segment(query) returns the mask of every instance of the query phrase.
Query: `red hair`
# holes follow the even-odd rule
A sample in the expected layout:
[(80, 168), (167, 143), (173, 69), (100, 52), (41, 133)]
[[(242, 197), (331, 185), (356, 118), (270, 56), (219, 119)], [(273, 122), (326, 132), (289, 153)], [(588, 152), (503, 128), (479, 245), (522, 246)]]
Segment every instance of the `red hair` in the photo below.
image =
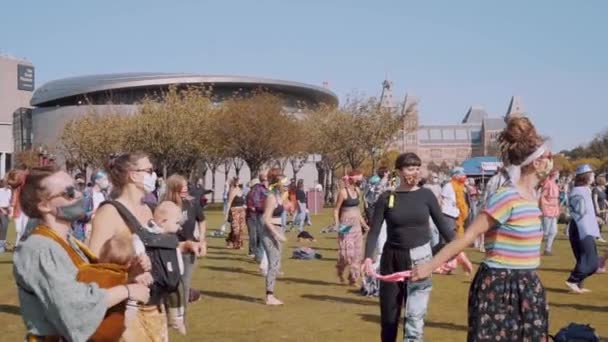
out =
[(361, 171), (354, 169), (356, 170), (351, 170), (347, 175), (343, 177), (343, 181), (347, 184), (349, 184), (351, 185), (355, 183), (354, 178), (363, 175)]

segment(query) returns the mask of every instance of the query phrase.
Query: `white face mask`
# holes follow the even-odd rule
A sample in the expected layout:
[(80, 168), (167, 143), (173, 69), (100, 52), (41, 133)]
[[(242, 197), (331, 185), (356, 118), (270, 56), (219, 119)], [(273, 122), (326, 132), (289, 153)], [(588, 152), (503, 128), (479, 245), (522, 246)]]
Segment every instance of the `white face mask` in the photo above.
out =
[(97, 183), (100, 189), (103, 190), (107, 190), (109, 187), (109, 182), (107, 178), (103, 178), (99, 180), (98, 179)]
[(157, 176), (154, 172), (151, 174), (147, 174), (149, 173), (144, 174), (143, 183), (144, 190), (146, 193), (150, 193), (154, 191), (156, 187)]

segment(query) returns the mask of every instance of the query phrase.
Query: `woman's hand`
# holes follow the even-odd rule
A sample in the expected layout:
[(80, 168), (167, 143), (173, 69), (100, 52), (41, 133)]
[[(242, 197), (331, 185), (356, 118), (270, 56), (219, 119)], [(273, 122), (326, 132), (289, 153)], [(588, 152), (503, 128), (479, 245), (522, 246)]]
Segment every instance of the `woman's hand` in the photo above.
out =
[(430, 277), (434, 269), (433, 268), (431, 262), (423, 264), (422, 264), (415, 266), (412, 270), (411, 280), (414, 281), (418, 281)]
[(136, 265), (140, 265), (139, 266), (143, 271), (144, 272), (149, 272), (151, 269), (151, 262), (149, 258), (146, 254), (141, 254), (136, 256)]
[(361, 267), (361, 272), (369, 276), (372, 276), (374, 271), (373, 266), (373, 262), (371, 258), (366, 258), (363, 263)]
[(198, 257), (202, 257), (206, 256), (207, 252), (207, 242), (205, 241), (201, 241), (198, 243), (199, 247), (199, 252)]
[(150, 291), (148, 287), (140, 284), (128, 284), (130, 285), (126, 285), (128, 289), (128, 299), (143, 303), (147, 303), (149, 301), (150, 295)]

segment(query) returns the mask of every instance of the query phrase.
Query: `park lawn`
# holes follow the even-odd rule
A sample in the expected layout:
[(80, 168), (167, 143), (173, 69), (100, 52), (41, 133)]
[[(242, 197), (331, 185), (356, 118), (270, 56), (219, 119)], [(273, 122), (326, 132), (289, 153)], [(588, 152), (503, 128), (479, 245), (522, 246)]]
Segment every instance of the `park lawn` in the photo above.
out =
[[(313, 225), (310, 230), (318, 240), (314, 245), (323, 256), (323, 260), (305, 261), (288, 259), (294, 246), (298, 245), (294, 232), (289, 233), (283, 253), (283, 276), (279, 279), (275, 293), (286, 304), (281, 307), (268, 307), (262, 304), (264, 293), (264, 278), (259, 275), (256, 264), (251, 261), (245, 252), (226, 249), (222, 238), (209, 238), (208, 256), (199, 260), (198, 271), (194, 274), (193, 287), (201, 289), (205, 297), (202, 301), (192, 304), (188, 310), (188, 337), (182, 337), (172, 332), (172, 341), (379, 341), (379, 307), (376, 299), (359, 296), (357, 289), (341, 285), (337, 281), (334, 267), (337, 255), (335, 234), (322, 234), (318, 232), (331, 221), (330, 211), (326, 210), (323, 214), (313, 217)], [(604, 285), (608, 275), (595, 275), (585, 285), (594, 292), (583, 295), (569, 294), (564, 283), (574, 262), (566, 238), (560, 230), (553, 257), (543, 257), (540, 275), (547, 290), (550, 307), (550, 333), (555, 333), (570, 322), (590, 323), (601, 335), (608, 336), (608, 287)], [(426, 321), (425, 336), (426, 341), (466, 341), (468, 288), (471, 280), (463, 274), (449, 276), (435, 276), (429, 311)], [(12, 274), (11, 254), (0, 255), (0, 324), (3, 328), (0, 341), (18, 341), (24, 337), (24, 328), (19, 313), (19, 305)], [(220, 227), (220, 212), (208, 212), (209, 229)], [(477, 263), (483, 255), (472, 250), (467, 253)], [(600, 245), (601, 253), (606, 249)]]

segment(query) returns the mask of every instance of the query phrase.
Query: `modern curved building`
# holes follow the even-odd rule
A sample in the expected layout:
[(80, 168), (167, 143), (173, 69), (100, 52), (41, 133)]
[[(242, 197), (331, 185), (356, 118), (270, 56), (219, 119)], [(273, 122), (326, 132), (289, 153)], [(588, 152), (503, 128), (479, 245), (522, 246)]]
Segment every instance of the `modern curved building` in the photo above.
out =
[(284, 98), (286, 109), (293, 111), (303, 107), (315, 107), (322, 103), (338, 105), (337, 95), (325, 88), (296, 82), (249, 77), (233, 76), (214, 76), (190, 74), (150, 73), (125, 73), (119, 74), (94, 75), (62, 79), (49, 82), (36, 89), (31, 99), (32, 111), (15, 115), (14, 122), (21, 122), (22, 130), (32, 130), (21, 134), (15, 134), (15, 151), (38, 146), (45, 146), (51, 149), (55, 146), (62, 129), (66, 122), (85, 114), (93, 109), (103, 113), (103, 107), (111, 106), (114, 111), (132, 113), (137, 109), (137, 103), (146, 97), (160, 94), (172, 86), (183, 88), (198, 86), (211, 89), (214, 101), (219, 102), (235, 95), (246, 95), (254, 90), (263, 89)]

